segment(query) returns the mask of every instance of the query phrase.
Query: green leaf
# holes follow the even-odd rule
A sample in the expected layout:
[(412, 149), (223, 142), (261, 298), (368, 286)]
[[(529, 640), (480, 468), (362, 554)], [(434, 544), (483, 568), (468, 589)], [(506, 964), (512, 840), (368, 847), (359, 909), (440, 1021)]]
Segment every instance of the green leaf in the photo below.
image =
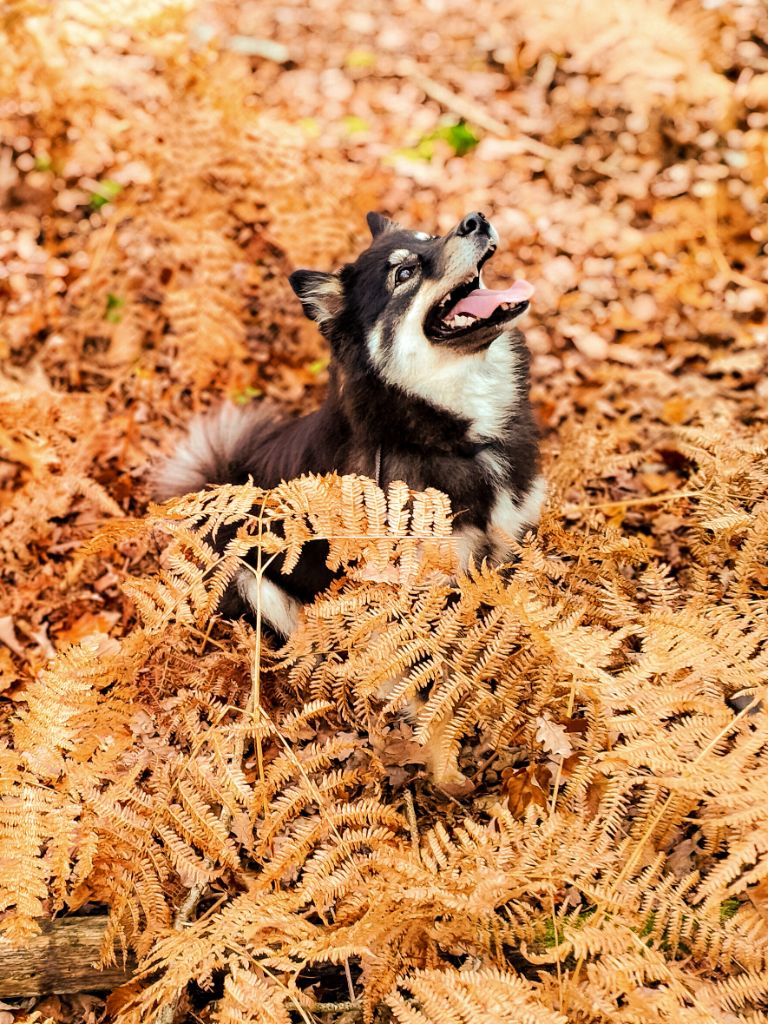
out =
[(320, 358), (309, 363), (306, 366), (307, 371), (313, 375), (316, 376), (320, 375), (327, 367), (329, 362), (327, 358)]
[(353, 49), (346, 55), (344, 63), (347, 68), (355, 69), (356, 68), (368, 68), (374, 66), (376, 62), (376, 56), (373, 52), (363, 49)]
[[(556, 938), (553, 919), (549, 918), (544, 923), (544, 930), (542, 938), (542, 944), (546, 949), (553, 948), (563, 937), (562, 933), (558, 930), (557, 941)], [(592, 919), (598, 908), (591, 906), (579, 912), (575, 919), (570, 919), (568, 922), (569, 927), (573, 929), (577, 929), (583, 926)]]
[(650, 934), (654, 927), (656, 919), (656, 913), (652, 911), (648, 915), (638, 933), (641, 938), (644, 938)]
[(109, 322), (114, 323), (119, 323), (122, 319), (122, 313), (119, 312), (125, 304), (126, 300), (110, 292), (107, 296), (104, 318)]
[(412, 147), (408, 147), (396, 150), (393, 155), (408, 159), (428, 162), (433, 158), (435, 151), (435, 143), (439, 141), (447, 143), (458, 157), (463, 157), (479, 144), (480, 139), (472, 128), (463, 121), (452, 124), (444, 125), (425, 135)]
[(723, 922), (727, 921), (735, 915), (741, 906), (741, 901), (737, 898), (733, 897), (727, 899), (720, 904), (720, 921)]
[(413, 147), (406, 147), (395, 150), (392, 155), (393, 158), (398, 157), (414, 161), (429, 162), (432, 158), (434, 154), (434, 140), (430, 137), (424, 137)]
[(457, 156), (462, 157), (476, 147), (480, 140), (472, 128), (462, 120), (454, 124), (441, 127), (433, 133), (432, 137), (446, 141), (453, 149)]
[(349, 115), (342, 118), (342, 123), (347, 133), (351, 135), (368, 131), (370, 127), (369, 123), (364, 118), (354, 115)]
[(111, 179), (103, 179), (97, 183), (97, 187), (92, 194), (90, 198), (89, 203), (93, 210), (98, 210), (108, 203), (112, 202), (123, 189), (121, 184)]
[(245, 405), (253, 399), (263, 396), (263, 390), (257, 387), (249, 385), (241, 391), (232, 393), (230, 397), (233, 402), (238, 405)]
[(298, 119), (297, 125), (307, 138), (313, 139), (319, 137), (321, 133), (321, 128), (318, 121), (315, 118), (309, 117)]

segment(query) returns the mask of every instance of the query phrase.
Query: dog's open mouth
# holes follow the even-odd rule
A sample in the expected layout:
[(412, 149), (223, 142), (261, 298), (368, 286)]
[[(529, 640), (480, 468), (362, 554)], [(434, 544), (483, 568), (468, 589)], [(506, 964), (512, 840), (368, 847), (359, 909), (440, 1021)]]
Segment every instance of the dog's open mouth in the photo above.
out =
[(430, 310), (426, 318), (424, 329), (427, 337), (436, 342), (460, 341), (481, 330), (484, 336), (487, 328), (500, 327), (520, 316), (527, 308), (534, 289), (526, 280), (518, 279), (508, 289), (492, 290), (482, 288), (480, 280), (480, 271), (487, 257), (480, 262), (473, 277), (452, 290)]

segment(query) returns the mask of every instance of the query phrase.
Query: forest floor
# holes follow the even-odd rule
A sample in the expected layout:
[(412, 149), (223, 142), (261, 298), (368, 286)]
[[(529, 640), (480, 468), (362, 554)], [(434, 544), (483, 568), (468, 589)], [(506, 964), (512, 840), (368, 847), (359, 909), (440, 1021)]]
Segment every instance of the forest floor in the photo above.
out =
[[(146, 977), (115, 992), (6, 1001), (0, 1021), (158, 1021), (169, 1004), (188, 1021), (387, 1019), (413, 1024), (507, 1021), (764, 1021), (768, 951), (768, 773), (764, 755), (768, 666), (768, 259), (768, 15), (762, 4), (489, 0), (342, 4), (331, 0), (198, 4), (184, 17), (178, 5), (62, 2), (48, 13), (18, 0), (0, 18), (8, 62), (0, 74), (0, 359), (0, 549), (4, 590), (0, 615), (0, 835), (9, 845), (0, 879), (0, 929), (16, 942), (52, 913), (110, 907), (112, 935), (137, 951)], [(459, 604), (469, 655), (437, 627), (452, 605), (437, 592), (350, 580), (274, 666), (249, 629), (215, 622), (176, 587), (191, 580), (199, 508), (148, 513), (147, 467), (178, 438), (190, 415), (226, 396), (241, 403), (269, 398), (290, 413), (317, 407), (326, 381), (327, 351), (286, 283), (293, 267), (334, 268), (366, 245), (364, 212), (372, 207), (431, 234), (449, 230), (468, 210), (488, 213), (503, 242), (486, 275), (490, 287), (524, 276), (537, 289), (524, 326), (550, 493), (539, 537), (526, 540), (516, 581), (503, 593), (492, 579), (467, 582)], [(416, 678), (426, 659), (462, 674), (482, 698), (448, 687), (443, 697), (457, 719), (457, 761), (475, 788), (461, 800), (432, 788), (417, 741), (430, 737), (430, 718), (413, 728), (391, 715), (378, 731), (367, 723), (374, 669), (358, 650), (376, 650), (383, 615), (392, 641), (380, 656)], [(273, 727), (226, 718), (253, 695), (250, 670), (263, 653), (279, 680), (265, 698)], [(174, 944), (178, 907), (195, 891), (183, 934), (198, 939), (199, 959)], [(431, 640), (402, 627), (424, 614)], [(274, 931), (249, 931), (258, 907)]]

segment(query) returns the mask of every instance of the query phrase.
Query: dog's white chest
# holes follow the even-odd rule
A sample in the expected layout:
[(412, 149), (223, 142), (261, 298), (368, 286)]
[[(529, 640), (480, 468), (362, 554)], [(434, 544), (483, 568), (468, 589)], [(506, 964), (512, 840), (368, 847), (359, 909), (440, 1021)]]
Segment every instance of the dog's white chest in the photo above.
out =
[(470, 435), (475, 438), (498, 437), (503, 430), (511, 410), (517, 404), (518, 392), (516, 377), (516, 356), (505, 338), (501, 337), (484, 352), (473, 356), (458, 359), (455, 365), (445, 368), (443, 375), (438, 375), (438, 383), (443, 386), (443, 391), (435, 390), (436, 400), (444, 403), (446, 408), (469, 420), (471, 424)]
[(391, 350), (386, 353), (381, 350), (379, 337), (374, 335), (370, 342), (372, 356), (386, 380), (409, 393), (470, 422), (469, 437), (476, 439), (500, 436), (511, 412), (519, 401), (518, 358), (506, 335), (501, 335), (484, 351), (474, 354), (463, 354), (429, 343), (422, 330), (423, 309), (413, 308), (397, 333)]

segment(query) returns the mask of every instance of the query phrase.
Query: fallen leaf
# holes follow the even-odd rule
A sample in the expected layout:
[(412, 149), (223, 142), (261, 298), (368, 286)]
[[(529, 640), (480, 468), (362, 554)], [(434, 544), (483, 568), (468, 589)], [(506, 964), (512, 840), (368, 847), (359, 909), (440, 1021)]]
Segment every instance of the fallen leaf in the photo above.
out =
[(652, 494), (659, 494), (673, 489), (675, 482), (674, 476), (651, 472), (647, 472), (642, 474), (641, 478), (648, 491)]
[(676, 396), (666, 401), (662, 407), (661, 414), (661, 419), (666, 423), (670, 425), (679, 425), (685, 423), (690, 417), (690, 406), (688, 401), (682, 396)]
[(606, 359), (609, 353), (609, 346), (607, 341), (601, 336), (593, 331), (580, 331), (572, 336), (572, 340), (577, 349), (584, 355), (592, 359)]
[(536, 740), (546, 752), (558, 757), (569, 757), (574, 751), (565, 726), (555, 722), (545, 716), (538, 716), (537, 721)]
[(12, 658), (8, 651), (4, 649), (0, 651), (0, 693), (6, 690), (16, 683), (19, 677)]
[(21, 657), (26, 657), (24, 650), (16, 636), (12, 616), (7, 615), (0, 617), (0, 642), (4, 643), (16, 654)]
[(540, 764), (531, 764), (521, 768), (508, 768), (503, 770), (501, 787), (502, 791), (507, 798), (509, 809), (514, 816), (519, 818), (524, 817), (526, 810), (531, 804), (542, 807), (547, 806), (551, 775), (547, 766)]
[(109, 1018), (115, 1017), (123, 1007), (136, 997), (141, 990), (140, 982), (130, 981), (125, 984), (120, 986), (112, 991), (106, 1000), (106, 1010)]
[(562, 720), (562, 723), (567, 733), (580, 734), (587, 732), (588, 728), (588, 719), (585, 717), (569, 717)]
[(587, 787), (586, 796), (586, 801), (589, 820), (594, 819), (598, 814), (603, 797), (608, 787), (608, 780), (599, 776)]
[(74, 644), (88, 636), (95, 634), (108, 634), (120, 617), (119, 613), (113, 612), (100, 611), (96, 613), (86, 612), (74, 621), (68, 628), (60, 630), (56, 635), (57, 646), (61, 647), (66, 644)]

